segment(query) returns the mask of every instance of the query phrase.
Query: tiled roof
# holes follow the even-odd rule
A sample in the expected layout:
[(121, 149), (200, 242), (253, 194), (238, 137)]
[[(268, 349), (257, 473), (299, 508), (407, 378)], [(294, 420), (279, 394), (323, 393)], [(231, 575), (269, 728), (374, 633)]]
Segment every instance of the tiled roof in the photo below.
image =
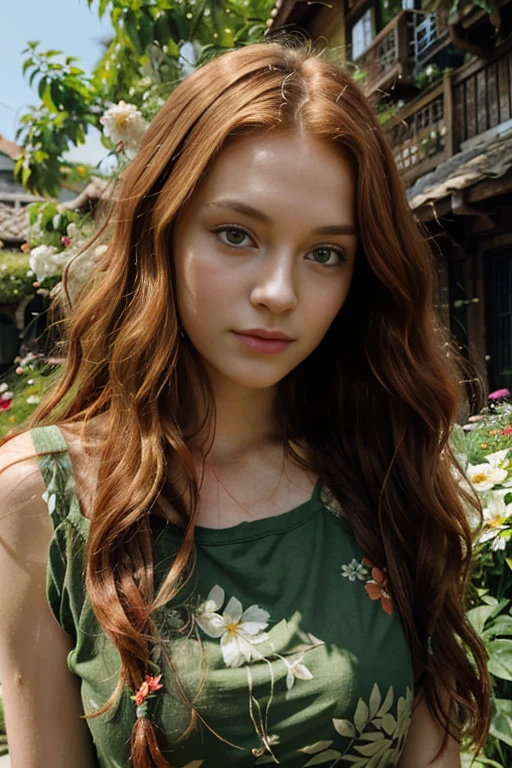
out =
[(492, 179), (502, 177), (512, 166), (512, 129), (508, 131), (473, 146), (456, 154), (438, 166), (434, 171), (419, 178), (407, 191), (407, 196), (412, 209), (417, 209), (422, 206), (430, 204), (447, 196), (453, 191), (465, 189), (485, 179)]
[(11, 242), (24, 242), (28, 236), (29, 224), (28, 213), (26, 207), (21, 207), (16, 210), (11, 206), (4, 203), (0, 202), (0, 240), (6, 243)]

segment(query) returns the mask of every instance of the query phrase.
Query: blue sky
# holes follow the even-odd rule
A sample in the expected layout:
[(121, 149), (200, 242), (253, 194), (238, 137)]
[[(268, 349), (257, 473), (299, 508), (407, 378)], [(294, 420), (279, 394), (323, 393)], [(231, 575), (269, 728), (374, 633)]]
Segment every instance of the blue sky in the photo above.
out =
[[(27, 56), (20, 54), (29, 40), (41, 40), (40, 50), (61, 49), (65, 54), (78, 57), (77, 65), (89, 73), (102, 53), (99, 40), (108, 35), (111, 29), (108, 16), (100, 21), (97, 14), (97, 1), (89, 10), (86, 0), (3, 0), (0, 16), (0, 134), (13, 141), (20, 117), (27, 105), (40, 103), (37, 90), (29, 88), (28, 81), (22, 74), (22, 63)], [(87, 144), (70, 152), (69, 159), (97, 164), (108, 153), (100, 143), (98, 131), (89, 130)]]

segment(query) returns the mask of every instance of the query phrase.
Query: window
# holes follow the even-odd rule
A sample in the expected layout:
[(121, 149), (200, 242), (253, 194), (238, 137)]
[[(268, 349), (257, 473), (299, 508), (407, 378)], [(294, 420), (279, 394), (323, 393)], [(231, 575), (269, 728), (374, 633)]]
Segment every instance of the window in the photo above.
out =
[(355, 60), (369, 47), (373, 38), (373, 9), (369, 8), (365, 13), (354, 25), (352, 29), (352, 59)]

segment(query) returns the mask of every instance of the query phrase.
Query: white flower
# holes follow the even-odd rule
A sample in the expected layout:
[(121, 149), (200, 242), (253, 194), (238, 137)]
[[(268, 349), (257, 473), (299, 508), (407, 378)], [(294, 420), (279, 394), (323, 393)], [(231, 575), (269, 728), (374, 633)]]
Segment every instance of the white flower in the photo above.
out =
[(8, 390), (8, 385), (7, 383), (3, 383), (1, 384), (0, 385), (0, 393), (2, 393)]
[(0, 395), (0, 399), (5, 400), (12, 400), (14, 397), (14, 393), (10, 391), (4, 391), (3, 394)]
[(26, 400), (27, 403), (30, 404), (37, 404), (40, 402), (40, 398), (34, 395), (30, 395)]
[(507, 471), (499, 469), (490, 463), (475, 465), (468, 464), (466, 471), (467, 476), (475, 489), (480, 492), (490, 491), (495, 485), (502, 483), (507, 477)]
[(492, 541), (491, 548), (495, 551), (498, 549), (505, 549), (507, 541), (501, 534), (502, 531), (510, 530), (511, 525), (506, 523), (512, 516), (512, 503), (506, 505), (502, 494), (495, 492), (489, 502), (483, 509), (483, 516), (485, 527), (485, 531), (479, 536), (479, 542), (484, 543), (488, 541)]
[(285, 659), (283, 659), (287, 668), (286, 686), (289, 691), (292, 688), (296, 679), (303, 680), (308, 680), (313, 679), (313, 675), (307, 667), (301, 663), (304, 656), (302, 653), (299, 658), (291, 664)]
[(78, 236), (80, 232), (79, 229), (75, 223), (71, 222), (67, 227), (66, 229), (66, 233), (68, 237), (73, 238)]
[(262, 631), (267, 627), (270, 614), (256, 605), (251, 606), (243, 611), (241, 602), (233, 596), (227, 604), (222, 615), (217, 612), (224, 601), (225, 592), (217, 584), (211, 591), (206, 600), (196, 611), (196, 621), (199, 626), (209, 637), (220, 638), (220, 647), (225, 664), (229, 667), (237, 667), (256, 658), (260, 658), (253, 646), (268, 639), (268, 635)]
[(104, 126), (103, 132), (106, 137), (110, 138), (113, 143), (117, 146), (121, 141), (128, 157), (134, 157), (136, 154), (148, 125), (141, 113), (133, 104), (128, 104), (121, 100), (118, 104), (108, 109), (100, 119), (100, 123)]
[(505, 459), (510, 449), (506, 448), (506, 449), (495, 452), (491, 454), (486, 455), (485, 458), (493, 467), (499, 468), (499, 466)]
[(35, 273), (38, 281), (41, 282), (45, 277), (52, 276), (58, 273), (59, 269), (67, 262), (69, 255), (64, 252), (58, 252), (54, 246), (41, 245), (31, 250), (29, 262), (31, 270)]
[(359, 562), (355, 558), (347, 565), (342, 565), (342, 576), (347, 577), (349, 581), (353, 582), (357, 579), (364, 581), (368, 574), (368, 570)]

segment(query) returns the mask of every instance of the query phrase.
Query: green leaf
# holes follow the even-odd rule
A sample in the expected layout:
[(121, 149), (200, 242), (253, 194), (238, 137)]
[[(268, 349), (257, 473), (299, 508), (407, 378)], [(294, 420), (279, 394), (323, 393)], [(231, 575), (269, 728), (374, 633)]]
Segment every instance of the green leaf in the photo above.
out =
[(512, 641), (505, 639), (499, 639), (488, 642), (487, 646), (489, 657), (488, 668), (491, 673), (499, 678), (512, 681)]
[(484, 626), (487, 621), (494, 612), (495, 606), (491, 605), (481, 605), (474, 608), (467, 612), (467, 617), (477, 634), (480, 635), (484, 632)]
[(367, 723), (369, 718), (369, 711), (367, 706), (363, 700), (359, 699), (354, 717), (354, 723), (356, 728), (359, 733), (363, 730)]
[(42, 95), (42, 99), (43, 103), (49, 111), (51, 113), (55, 113), (59, 111), (51, 96), (50, 86), (48, 84), (44, 89)]
[(385, 699), (381, 707), (377, 713), (377, 717), (384, 717), (389, 711), (392, 705), (394, 698), (394, 691), (392, 685), (388, 691), (386, 695)]
[(312, 758), (305, 764), (304, 768), (317, 765), (330, 761), (335, 760), (340, 757), (340, 753), (335, 750), (329, 749), (316, 755)]
[(491, 735), (512, 747), (512, 701), (507, 699), (493, 699), (492, 706), (492, 714), (489, 732)]
[(32, 86), (35, 78), (41, 71), (40, 68), (36, 67), (32, 72), (29, 78), (29, 85)]
[(333, 741), (319, 741), (312, 745), (307, 746), (298, 750), (300, 752), (307, 754), (315, 754), (319, 752), (323, 751), (330, 747)]
[(369, 705), (369, 719), (372, 720), (376, 715), (379, 708), (381, 704), (381, 696), (379, 688), (375, 682), (370, 696)]
[(22, 173), (21, 180), (23, 186), (26, 186), (30, 177), (32, 173), (31, 169), (26, 167), (23, 167)]
[(383, 751), (384, 747), (388, 747), (392, 746), (392, 741), (388, 739), (382, 739), (379, 741), (372, 742), (368, 744), (354, 747), (355, 751), (359, 752), (363, 756), (370, 757), (374, 755)]
[(512, 616), (506, 615), (502, 615), (495, 618), (488, 626), (485, 631), (485, 635), (493, 636), (498, 635), (508, 635), (512, 636)]
[(332, 722), (334, 727), (338, 734), (347, 738), (356, 738), (356, 731), (354, 726), (349, 720), (341, 719), (337, 719), (333, 718)]

